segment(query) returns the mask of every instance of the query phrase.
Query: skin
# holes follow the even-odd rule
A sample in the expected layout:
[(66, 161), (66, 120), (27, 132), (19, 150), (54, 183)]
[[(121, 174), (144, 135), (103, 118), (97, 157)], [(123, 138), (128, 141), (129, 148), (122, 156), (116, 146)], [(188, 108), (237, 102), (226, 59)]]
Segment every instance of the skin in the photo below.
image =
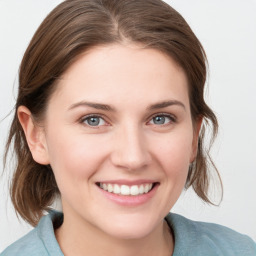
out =
[[(190, 110), (187, 79), (183, 70), (169, 57), (154, 49), (143, 49), (137, 45), (109, 45), (94, 48), (79, 58), (63, 75), (49, 101), (45, 117), (40, 127), (34, 124), (29, 110), (22, 105), (19, 109), (19, 118), (25, 132), (34, 160), (42, 164), (50, 164), (54, 172), (61, 195), (65, 219), (62, 225), (55, 233), (61, 248), (65, 255), (81, 255), (85, 252), (89, 255), (170, 255), (174, 247), (174, 239), (164, 219), (179, 197), (186, 181), (189, 165), (196, 157), (198, 135), (201, 122), (192, 122)], [(96, 182), (121, 179), (126, 181), (151, 180), (158, 183), (154, 196), (142, 204), (134, 206), (119, 205), (105, 197)], [(97, 114), (99, 125), (90, 127), (87, 116)], [(95, 103), (108, 105), (101, 109), (95, 109)], [(156, 122), (155, 115), (165, 122), (160, 124)], [(166, 106), (158, 104), (164, 102), (172, 103)]]

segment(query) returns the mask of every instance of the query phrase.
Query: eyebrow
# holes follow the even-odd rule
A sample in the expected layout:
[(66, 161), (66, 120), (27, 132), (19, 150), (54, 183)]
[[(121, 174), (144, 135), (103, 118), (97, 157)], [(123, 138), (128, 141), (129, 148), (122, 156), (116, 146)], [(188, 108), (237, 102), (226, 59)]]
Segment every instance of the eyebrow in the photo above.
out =
[(170, 106), (176, 105), (180, 106), (186, 110), (186, 109), (185, 105), (181, 102), (176, 100), (166, 100), (168, 101), (163, 101), (152, 105), (148, 107), (148, 110), (154, 110), (167, 107)]
[[(95, 109), (108, 111), (115, 112), (116, 110), (113, 106), (105, 104), (90, 102), (85, 101), (81, 101), (77, 103), (71, 105), (68, 110), (71, 110), (78, 107), (88, 107), (95, 108)], [(146, 109), (149, 110), (154, 110), (167, 107), (170, 106), (176, 105), (180, 106), (186, 110), (185, 106), (182, 102), (175, 100), (167, 100), (169, 101), (164, 101), (151, 105)]]
[(82, 101), (71, 105), (69, 108), (69, 110), (71, 110), (78, 107), (89, 107), (94, 108), (100, 110), (111, 111), (115, 111), (115, 108), (109, 105), (105, 104), (90, 102), (84, 101)]

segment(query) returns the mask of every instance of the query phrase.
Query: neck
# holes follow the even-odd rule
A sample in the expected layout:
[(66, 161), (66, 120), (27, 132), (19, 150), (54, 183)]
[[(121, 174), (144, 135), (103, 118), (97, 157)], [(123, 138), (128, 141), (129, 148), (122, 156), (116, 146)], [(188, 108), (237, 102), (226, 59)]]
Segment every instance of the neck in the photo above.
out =
[(168, 256), (172, 255), (174, 246), (174, 241), (172, 233), (169, 228), (168, 224), (163, 220), (151, 233), (144, 237), (137, 239), (120, 239), (120, 238), (111, 236), (105, 233), (88, 223), (81, 223), (78, 219), (72, 220), (65, 215), (64, 221), (61, 227), (55, 231), (56, 238), (65, 256), (70, 256), (77, 255), (75, 256), (86, 255), (90, 255), (94, 256), (98, 255), (111, 256), (131, 256), (135, 255), (146, 256), (157, 255)]

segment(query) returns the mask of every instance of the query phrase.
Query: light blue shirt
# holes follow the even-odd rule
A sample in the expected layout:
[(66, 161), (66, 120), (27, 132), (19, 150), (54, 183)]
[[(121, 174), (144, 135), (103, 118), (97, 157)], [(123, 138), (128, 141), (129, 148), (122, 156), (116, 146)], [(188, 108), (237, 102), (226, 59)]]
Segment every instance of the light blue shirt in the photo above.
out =
[[(173, 256), (256, 256), (256, 244), (252, 239), (245, 235), (240, 234), (228, 228), (215, 224), (192, 221), (176, 214), (171, 213), (167, 215), (166, 219), (169, 225), (173, 229), (175, 240), (175, 246)], [(54, 225), (61, 225), (64, 216), (59, 212), (51, 211), (48, 215), (44, 216), (40, 221), (37, 227), (31, 231), (26, 235), (8, 247), (0, 255), (1, 256), (63, 256), (63, 254), (54, 235)]]

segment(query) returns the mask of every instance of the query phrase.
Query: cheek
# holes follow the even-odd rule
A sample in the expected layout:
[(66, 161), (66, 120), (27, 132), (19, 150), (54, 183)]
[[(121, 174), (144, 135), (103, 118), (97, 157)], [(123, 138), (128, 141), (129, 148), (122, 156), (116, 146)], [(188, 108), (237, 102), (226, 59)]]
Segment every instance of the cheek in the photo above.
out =
[(49, 140), (48, 148), (50, 163), (55, 174), (57, 180), (61, 181), (67, 179), (74, 182), (80, 182), (86, 178), (88, 178), (94, 174), (95, 170), (99, 169), (100, 165), (104, 162), (108, 150), (104, 143), (99, 144), (100, 138), (96, 138), (92, 136), (92, 138), (85, 136), (78, 136), (70, 134), (66, 136), (59, 134), (56, 136), (52, 136)]
[(176, 202), (180, 196), (185, 185), (187, 178), (190, 161), (189, 162), (190, 158), (192, 146), (192, 136), (188, 133), (174, 133), (168, 135), (168, 139), (167, 137), (160, 141), (158, 138), (159, 146), (155, 148), (155, 157), (158, 161), (158, 166), (160, 166), (160, 171), (162, 171), (163, 176), (161, 189), (161, 197), (159, 200), (159, 207), (165, 210), (163, 212), (167, 213), (173, 206)]
[(185, 133), (181, 135), (177, 134), (174, 134), (168, 138), (159, 143), (159, 147), (156, 148), (155, 153), (156, 157), (164, 170), (166, 175), (174, 177), (179, 177), (183, 179), (186, 178), (190, 162), (192, 151), (192, 138), (191, 134)]

